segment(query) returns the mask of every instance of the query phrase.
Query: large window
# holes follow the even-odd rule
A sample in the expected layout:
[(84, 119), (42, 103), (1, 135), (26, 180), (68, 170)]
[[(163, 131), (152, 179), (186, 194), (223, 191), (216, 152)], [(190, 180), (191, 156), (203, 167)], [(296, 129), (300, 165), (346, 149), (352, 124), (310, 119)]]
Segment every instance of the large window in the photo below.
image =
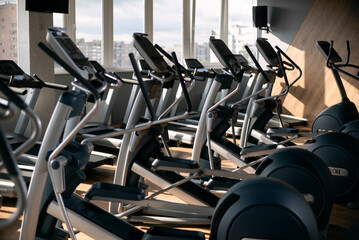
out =
[(102, 4), (101, 0), (76, 0), (76, 43), (83, 53), (87, 57), (91, 60), (95, 60), (102, 64), (101, 53), (101, 41), (102, 37), (101, 33), (102, 29)]
[(114, 54), (114, 69), (126, 69), (131, 68), (130, 61), (128, 55), (131, 52), (135, 53), (137, 52), (134, 48), (132, 42), (132, 36), (134, 32), (143, 32), (144, 12), (144, 5), (143, 0), (114, 0), (114, 44), (113, 48)]
[(213, 37), (219, 38), (220, 32), (220, 8), (221, 0), (196, 0), (196, 9), (195, 30), (194, 57), (198, 59), (201, 63), (205, 65), (211, 63), (215, 63), (219, 61), (211, 51), (208, 44), (210, 36), (215, 36)]
[(153, 5), (153, 42), (158, 45), (165, 49), (168, 53), (175, 51), (179, 59), (181, 59), (182, 45), (182, 36), (181, 32), (182, 24), (182, 0), (170, 0), (172, 1), (164, 0), (154, 0)]
[(16, 0), (0, 0), (0, 55), (0, 59), (12, 60), (16, 62), (18, 61), (17, 46), (17, 4)]
[[(214, 67), (218, 64), (218, 60), (209, 48), (208, 44), (210, 35), (219, 38), (223, 37), (234, 54), (242, 54), (249, 60), (248, 56), (244, 49), (244, 45), (248, 45), (253, 51), (257, 29), (252, 26), (252, 0), (196, 0), (195, 14), (191, 13), (190, 9), (187, 4), (192, 5), (192, 1), (185, 2), (180, 0), (75, 0), (76, 12), (76, 16), (67, 18), (70, 26), (63, 26), (62, 14), (54, 14), (54, 25), (69, 28), (69, 32), (74, 33), (73, 27), (76, 27), (76, 43), (86, 56), (103, 64), (111, 70), (121, 70), (131, 68), (128, 56), (130, 52), (136, 53), (132, 43), (132, 36), (134, 32), (144, 32), (144, 25), (152, 36), (153, 42), (159, 45), (168, 52), (176, 51), (178, 59), (182, 60), (182, 49), (187, 56), (196, 58), (205, 65)], [(144, 8), (146, 2), (150, 7), (153, 2), (153, 11)], [(106, 13), (103, 15), (103, 5)], [(184, 19), (183, 14), (189, 18)], [(229, 7), (223, 10), (222, 7)], [(0, 38), (5, 34), (1, 33)], [(192, 22), (195, 26), (190, 26)], [(113, 1), (113, 9), (111, 1)]]
[(239, 1), (233, 0), (229, 0), (228, 33), (228, 46), (233, 53), (243, 55), (248, 61), (252, 61), (251, 60), (244, 47), (247, 44), (253, 53), (255, 50), (255, 45), (257, 29), (253, 27), (252, 20), (252, 0), (243, 0)]

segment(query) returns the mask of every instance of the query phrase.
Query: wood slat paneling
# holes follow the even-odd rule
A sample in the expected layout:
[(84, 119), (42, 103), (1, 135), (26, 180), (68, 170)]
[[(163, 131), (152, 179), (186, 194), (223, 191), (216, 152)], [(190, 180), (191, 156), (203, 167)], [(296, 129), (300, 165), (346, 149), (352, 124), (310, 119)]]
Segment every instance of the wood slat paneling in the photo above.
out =
[[(316, 44), (318, 40), (334, 41), (334, 46), (344, 60), (346, 57), (346, 40), (349, 40), (351, 44), (351, 63), (359, 65), (359, 1), (355, 0), (315, 0), (311, 8), (298, 31), (292, 41), (286, 52), (303, 70), (303, 77), (291, 90), (289, 95), (283, 100), (283, 105), (286, 111), (298, 117), (305, 117), (312, 121), (318, 113), (327, 107), (340, 102), (340, 96), (333, 77), (329, 69), (325, 67), (326, 62), (324, 58), (317, 49)], [(344, 85), (347, 91), (348, 97), (359, 107), (359, 82), (356, 81), (346, 76), (343, 76)], [(283, 87), (278, 83), (273, 91), (278, 92)], [(289, 73), (289, 79), (294, 79), (296, 73)]]

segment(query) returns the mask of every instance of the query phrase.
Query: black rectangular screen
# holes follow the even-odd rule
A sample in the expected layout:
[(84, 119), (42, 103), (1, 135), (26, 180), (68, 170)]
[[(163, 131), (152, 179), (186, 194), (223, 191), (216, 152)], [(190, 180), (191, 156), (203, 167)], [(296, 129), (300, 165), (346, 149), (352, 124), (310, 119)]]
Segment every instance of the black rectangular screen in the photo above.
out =
[(61, 13), (68, 13), (68, 0), (26, 0), (26, 10), (28, 11), (45, 12), (54, 13), (52, 12)]

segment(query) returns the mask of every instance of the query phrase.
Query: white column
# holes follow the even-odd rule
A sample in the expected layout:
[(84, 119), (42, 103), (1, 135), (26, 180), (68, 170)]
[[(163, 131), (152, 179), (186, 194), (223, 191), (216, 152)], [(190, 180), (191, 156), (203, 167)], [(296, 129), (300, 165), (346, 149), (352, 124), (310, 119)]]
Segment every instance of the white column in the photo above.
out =
[(152, 43), (153, 41), (153, 0), (144, 0), (144, 33), (148, 34), (148, 38)]
[(222, 0), (221, 3), (220, 23), (220, 39), (222, 39), (227, 45), (228, 43), (228, 0)]
[(190, 57), (190, 35), (191, 37), (190, 30), (190, 22), (191, 24), (190, 17), (191, 17), (190, 10), (191, 7), (190, 0), (183, 0), (183, 4), (182, 21), (182, 60)]
[[(37, 46), (40, 41), (46, 43), (46, 38), (47, 28), (53, 26), (53, 14), (49, 13), (31, 12), (25, 11), (25, 1), (18, 1), (18, 42), (19, 66), (28, 74), (32, 74), (36, 73), (39, 77), (45, 81), (52, 82), (54, 81), (54, 63), (49, 56), (48, 56)], [(53, 89), (48, 89), (44, 88), (41, 92), (40, 96), (35, 106), (35, 111), (39, 116), (43, 125), (43, 130), (45, 130), (49, 121), (50, 117), (55, 105), (55, 93)]]
[(195, 54), (194, 52), (195, 40), (195, 31), (196, 13), (196, 0), (192, 0), (192, 4), (191, 15), (192, 15), (191, 20), (191, 31), (190, 48), (190, 57), (193, 58)]
[(102, 0), (102, 15), (103, 19), (102, 24), (102, 43), (101, 41), (102, 49), (102, 63), (105, 68), (109, 70), (114, 68), (113, 65), (114, 60), (113, 47), (113, 0)]
[(75, 12), (76, 14), (75, 0), (69, 0), (69, 10), (68, 14), (63, 14), (63, 25), (66, 30), (67, 35), (76, 43), (76, 17)]

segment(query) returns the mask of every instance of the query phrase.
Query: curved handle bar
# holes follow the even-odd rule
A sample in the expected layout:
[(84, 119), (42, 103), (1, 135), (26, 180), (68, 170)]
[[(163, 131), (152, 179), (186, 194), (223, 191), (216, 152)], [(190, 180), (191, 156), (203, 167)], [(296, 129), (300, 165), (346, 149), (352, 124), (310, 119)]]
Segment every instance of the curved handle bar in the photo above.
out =
[(34, 123), (34, 127), (31, 136), (23, 143), (17, 148), (14, 150), (14, 154), (17, 159), (22, 153), (23, 153), (29, 150), (36, 142), (39, 138), (41, 134), (42, 129), (41, 122), (40, 118), (30, 109), (26, 103), (5, 85), (2, 83), (0, 83), (0, 91), (4, 93), (10, 100), (14, 102), (16, 106), (17, 106), (27, 114), (33, 122)]
[[(155, 44), (154, 47), (167, 58), (173, 63), (174, 63), (174, 61), (173, 57), (169, 54), (161, 47), (157, 44)], [(179, 62), (178, 64), (181, 70), (185, 71), (187, 75), (192, 79), (190, 80), (194, 80), (194, 78), (193, 74), (182, 65)]]
[(253, 61), (256, 66), (256, 67), (263, 76), (267, 82), (271, 82), (270, 81), (267, 75), (264, 71), (255, 57), (252, 52), (246, 44), (245, 47), (245, 48), (247, 52)]
[(292, 83), (288, 84), (288, 86), (289, 88), (295, 84), (302, 76), (302, 71), (300, 67), (285, 53), (282, 49), (277, 46), (275, 46), (275, 47), (280, 55), (278, 56), (280, 64), (281, 66), (282, 64), (281, 70), (284, 75), (284, 80), (288, 82), (287, 75), (285, 71), (284, 63), (286, 63), (282, 61), (282, 59), (281, 55), (283, 55), (295, 68), (299, 71), (299, 75)]
[(148, 92), (142, 78), (142, 76), (139, 69), (137, 64), (133, 53), (130, 53), (129, 55), (131, 63), (133, 68), (141, 90), (144, 98), (146, 102), (148, 110), (149, 110), (151, 117), (151, 121), (154, 121), (156, 116), (152, 105), (150, 99), (148, 95)]
[(276, 53), (278, 57), (279, 65), (281, 71), (284, 77), (284, 82), (285, 80), (286, 87), (283, 92), (288, 92), (289, 88), (289, 84), (288, 79), (284, 66), (283, 61), (281, 56), (281, 52), (279, 51)]
[(180, 70), (181, 67), (179, 63), (175, 52), (172, 52), (172, 56), (175, 66), (178, 77), (179, 78), (182, 90), (187, 104), (187, 112), (191, 112), (191, 108), (192, 109), (191, 103), (187, 89), (185, 85), (183, 77)]
[(340, 64), (330, 63), (329, 60), (331, 56), (333, 48), (334, 42), (333, 44), (333, 40), (331, 40), (330, 44), (328, 57), (327, 62), (326, 64), (328, 68), (331, 68), (340, 72), (356, 80), (359, 80), (359, 78), (358, 77), (351, 74), (350, 73), (343, 70), (340, 68), (349, 67), (359, 69), (359, 66), (351, 64), (349, 64), (350, 54), (350, 45), (348, 40), (346, 41), (348, 54), (347, 56), (347, 60), (345, 64)]
[(352, 78), (359, 81), (359, 77), (352, 74), (343, 70), (340, 68), (338, 67), (349, 67), (357, 69), (359, 69), (359, 66), (351, 64), (346, 64), (344, 65), (333, 65), (332, 68)]
[(14, 154), (16, 158), (20, 157), (20, 155), (26, 152), (32, 148), (36, 143), (39, 138), (40, 138), (42, 130), (42, 126), (40, 118), (35, 114), (31, 108), (27, 107), (28, 108), (24, 109), (25, 114), (30, 118), (33, 124), (33, 129), (30, 137), (18, 147), (14, 150)]
[(17, 194), (16, 211), (8, 218), (4, 220), (0, 220), (0, 229), (4, 229), (12, 224), (20, 217), (23, 212), (26, 202), (26, 194), (27, 190), (26, 185), (18, 167), (10, 146), (5, 137), (1, 128), (0, 129), (0, 156), (9, 174), (12, 181), (14, 182)]
[(93, 94), (95, 99), (100, 99), (100, 95), (98, 91), (85, 79), (79, 74), (71, 67), (64, 61), (53, 51), (43, 43), (41, 42), (39, 42), (38, 47), (40, 48), (49, 56), (59, 64), (67, 71), (73, 76), (86, 88)]
[(283, 55), (295, 68), (300, 69), (301, 69), (286, 53), (280, 48), (277, 46), (274, 47), (282, 54), (280, 55)]

